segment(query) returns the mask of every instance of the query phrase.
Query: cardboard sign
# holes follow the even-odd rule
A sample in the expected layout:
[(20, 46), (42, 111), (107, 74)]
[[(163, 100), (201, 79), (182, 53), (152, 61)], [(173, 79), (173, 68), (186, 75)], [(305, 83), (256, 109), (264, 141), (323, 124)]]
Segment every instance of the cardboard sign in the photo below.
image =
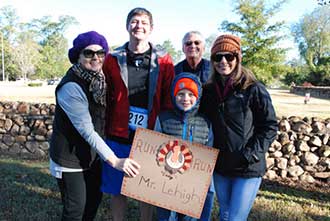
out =
[(210, 183), (219, 150), (213, 148), (183, 140), (147, 129), (137, 128), (129, 157), (135, 160), (141, 165), (140, 174), (134, 178), (125, 177), (122, 184), (121, 193), (129, 197), (151, 204), (171, 210), (197, 218), (200, 217)]

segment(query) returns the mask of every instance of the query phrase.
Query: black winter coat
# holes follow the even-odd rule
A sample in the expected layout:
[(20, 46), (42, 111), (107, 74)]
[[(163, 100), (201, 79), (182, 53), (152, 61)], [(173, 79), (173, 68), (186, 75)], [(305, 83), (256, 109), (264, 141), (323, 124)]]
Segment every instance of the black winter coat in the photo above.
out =
[(203, 89), (200, 111), (206, 115), (212, 123), (214, 136), (214, 147), (220, 149), (215, 170), (218, 173), (227, 176), (250, 177), (260, 177), (264, 175), (266, 170), (266, 164), (265, 155), (269, 147), (275, 138), (278, 127), (274, 109), (269, 95), (265, 87), (260, 83), (256, 83), (243, 90), (235, 88), (228, 94), (222, 102), (220, 100), (216, 90), (215, 83), (207, 83)]

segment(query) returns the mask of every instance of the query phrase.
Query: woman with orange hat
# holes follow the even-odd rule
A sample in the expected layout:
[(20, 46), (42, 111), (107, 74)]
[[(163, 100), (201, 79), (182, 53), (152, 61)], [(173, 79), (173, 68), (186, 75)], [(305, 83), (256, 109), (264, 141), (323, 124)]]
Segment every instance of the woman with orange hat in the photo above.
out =
[(257, 81), (252, 72), (242, 66), (242, 55), (240, 38), (236, 36), (227, 34), (219, 36), (214, 43), (211, 49), (211, 76), (208, 82), (203, 88), (203, 92), (200, 111), (205, 114), (210, 120), (212, 124), (214, 135), (214, 147), (220, 149), (214, 173), (214, 182), (217, 196), (220, 206), (220, 220), (246, 220), (251, 209), (261, 183), (262, 177), (265, 173), (266, 169), (266, 164), (265, 155), (270, 145), (275, 138), (277, 129), (277, 121), (271, 99), (264, 85)]

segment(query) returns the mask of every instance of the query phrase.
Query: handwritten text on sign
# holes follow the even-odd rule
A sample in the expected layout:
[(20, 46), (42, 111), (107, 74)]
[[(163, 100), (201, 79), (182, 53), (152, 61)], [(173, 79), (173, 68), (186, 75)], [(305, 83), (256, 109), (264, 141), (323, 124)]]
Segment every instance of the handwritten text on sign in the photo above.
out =
[(181, 140), (177, 138), (146, 129), (138, 128), (135, 135), (130, 154), (130, 158), (136, 160), (141, 166), (140, 174), (134, 178), (124, 178), (121, 192), (122, 194), (148, 203), (194, 217), (199, 218), (201, 214), (216, 160), (218, 154), (218, 150), (213, 148), (190, 142)]

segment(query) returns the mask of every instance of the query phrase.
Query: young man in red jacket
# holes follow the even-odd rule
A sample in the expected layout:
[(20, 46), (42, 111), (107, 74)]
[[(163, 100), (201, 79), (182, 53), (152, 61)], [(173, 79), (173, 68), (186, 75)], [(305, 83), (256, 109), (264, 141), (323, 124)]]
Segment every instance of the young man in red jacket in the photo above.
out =
[[(108, 99), (106, 117), (106, 127), (105, 131), (108, 145), (118, 157), (123, 156), (129, 156), (132, 141), (137, 127), (153, 129), (157, 115), (162, 111), (172, 108), (170, 93), (170, 88), (174, 75), (174, 67), (171, 57), (165, 52), (151, 44), (148, 39), (153, 29), (153, 23), (152, 14), (147, 10), (143, 8), (135, 8), (129, 12), (126, 22), (126, 27), (129, 34), (129, 42), (118, 48), (110, 55), (106, 57), (103, 68), (109, 88), (108, 89)], [(123, 173), (117, 171), (109, 165), (104, 164), (102, 178), (102, 191), (106, 193), (112, 194), (112, 202), (113, 220), (124, 220), (127, 206), (126, 197), (120, 194), (123, 176)], [(152, 207), (145, 203), (140, 202), (141, 220), (152, 220)]]

